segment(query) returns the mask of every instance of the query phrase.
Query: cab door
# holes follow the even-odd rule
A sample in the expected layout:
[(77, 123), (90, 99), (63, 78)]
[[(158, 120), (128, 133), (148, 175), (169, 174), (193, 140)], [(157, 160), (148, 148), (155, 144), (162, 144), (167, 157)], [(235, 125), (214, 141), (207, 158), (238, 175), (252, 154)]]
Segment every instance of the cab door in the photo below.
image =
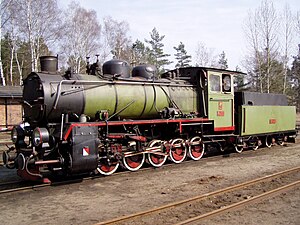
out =
[(208, 78), (208, 111), (209, 119), (214, 120), (214, 131), (218, 132), (229, 131), (234, 131), (234, 100), (233, 79), (233, 75), (224, 73), (217, 71), (210, 71)]

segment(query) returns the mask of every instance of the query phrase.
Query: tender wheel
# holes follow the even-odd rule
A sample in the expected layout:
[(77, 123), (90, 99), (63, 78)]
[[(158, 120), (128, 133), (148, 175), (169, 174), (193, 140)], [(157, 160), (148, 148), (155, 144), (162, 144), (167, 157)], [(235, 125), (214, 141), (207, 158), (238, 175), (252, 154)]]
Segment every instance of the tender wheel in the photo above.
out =
[(257, 137), (254, 137), (251, 141), (251, 146), (254, 151), (255, 151), (262, 145), (262, 141)]
[(168, 156), (169, 155), (164, 154), (161, 150), (162, 143), (161, 142), (160, 140), (153, 140), (149, 143), (148, 147), (159, 147), (161, 149), (159, 150), (156, 151), (158, 152), (154, 152), (150, 153), (147, 155), (148, 161), (152, 166), (156, 167), (160, 167), (165, 163)]
[(217, 141), (213, 142), (217, 149), (218, 150), (221, 152), (224, 152), (228, 150), (229, 149), (229, 145), (226, 145), (226, 143), (222, 141)]
[(242, 153), (242, 152), (244, 148), (244, 146), (243, 145), (235, 144), (234, 145), (235, 151), (238, 153)]
[(130, 171), (136, 171), (140, 169), (143, 165), (145, 160), (145, 154), (143, 153), (141, 153), (139, 154), (130, 155), (126, 156), (126, 154), (123, 158), (123, 166)]
[(235, 151), (238, 153), (242, 153), (242, 152), (247, 146), (247, 145), (243, 140), (242, 138), (238, 138), (236, 143), (234, 145)]
[(184, 140), (182, 139), (175, 139), (171, 141), (171, 146), (169, 154), (171, 160), (175, 163), (180, 163), (185, 160), (187, 153), (187, 152), (186, 148), (184, 144)]
[(204, 150), (205, 148), (204, 144), (199, 136), (196, 136), (191, 139), (190, 139), (189, 143), (188, 152), (189, 157), (194, 160), (198, 160), (201, 159), (204, 154)]
[(288, 137), (286, 136), (282, 136), (284, 137), (279, 137), (277, 141), (278, 145), (284, 146), (288, 139)]
[(120, 163), (118, 162), (111, 162), (104, 158), (102, 158), (101, 160), (100, 158), (98, 165), (97, 170), (100, 174), (105, 175), (110, 175), (114, 173), (118, 168)]
[(269, 148), (270, 148), (274, 145), (276, 141), (275, 142), (275, 138), (271, 137), (273, 136), (268, 135), (265, 140), (265, 145)]

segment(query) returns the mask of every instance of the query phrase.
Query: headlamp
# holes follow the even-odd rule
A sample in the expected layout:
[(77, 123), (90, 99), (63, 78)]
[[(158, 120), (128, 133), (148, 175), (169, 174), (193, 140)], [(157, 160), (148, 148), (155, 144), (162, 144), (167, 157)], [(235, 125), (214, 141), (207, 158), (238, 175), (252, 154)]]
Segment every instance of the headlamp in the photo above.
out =
[(32, 139), (33, 145), (37, 147), (42, 145), (44, 143), (48, 143), (49, 141), (49, 133), (47, 129), (46, 128), (42, 128), (36, 127), (38, 128), (35, 128), (33, 132)]

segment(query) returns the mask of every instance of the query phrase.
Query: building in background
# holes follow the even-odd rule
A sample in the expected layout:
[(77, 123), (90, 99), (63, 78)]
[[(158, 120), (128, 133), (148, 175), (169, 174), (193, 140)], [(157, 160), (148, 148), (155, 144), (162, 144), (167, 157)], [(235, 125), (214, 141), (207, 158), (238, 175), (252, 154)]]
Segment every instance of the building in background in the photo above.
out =
[(14, 125), (20, 123), (22, 120), (23, 111), (22, 104), (22, 87), (18, 86), (1, 86), (0, 89), (0, 131), (9, 129)]

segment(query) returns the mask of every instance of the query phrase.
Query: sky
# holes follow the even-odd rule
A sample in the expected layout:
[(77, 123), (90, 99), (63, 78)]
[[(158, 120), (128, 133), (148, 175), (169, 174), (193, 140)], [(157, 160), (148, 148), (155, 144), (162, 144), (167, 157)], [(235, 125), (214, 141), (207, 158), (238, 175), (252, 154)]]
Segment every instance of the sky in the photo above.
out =
[[(224, 50), (230, 69), (234, 70), (238, 64), (241, 69), (247, 50), (247, 43), (244, 35), (243, 26), (249, 11), (253, 11), (258, 8), (261, 2), (260, 0), (166, 0), (116, 0), (112, 1), (104, 0), (77, 0), (83, 8), (96, 10), (99, 21), (106, 16), (110, 16), (115, 20), (128, 22), (130, 27), (129, 34), (133, 42), (137, 39), (144, 41), (145, 38), (150, 39), (150, 33), (155, 26), (160, 35), (165, 35), (163, 41), (164, 45), (164, 52), (173, 56), (176, 52), (173, 48), (183, 42), (188, 53), (194, 58), (198, 43), (204, 43), (206, 47), (214, 49), (214, 54), (218, 55)], [(300, 0), (273, 0), (274, 5), (278, 13), (282, 11), (287, 2), (293, 12), (300, 11)], [(71, 0), (60, 0), (59, 3), (62, 7), (67, 7)], [(297, 40), (300, 44), (300, 36), (295, 37), (295, 48), (293, 54), (297, 54)]]

